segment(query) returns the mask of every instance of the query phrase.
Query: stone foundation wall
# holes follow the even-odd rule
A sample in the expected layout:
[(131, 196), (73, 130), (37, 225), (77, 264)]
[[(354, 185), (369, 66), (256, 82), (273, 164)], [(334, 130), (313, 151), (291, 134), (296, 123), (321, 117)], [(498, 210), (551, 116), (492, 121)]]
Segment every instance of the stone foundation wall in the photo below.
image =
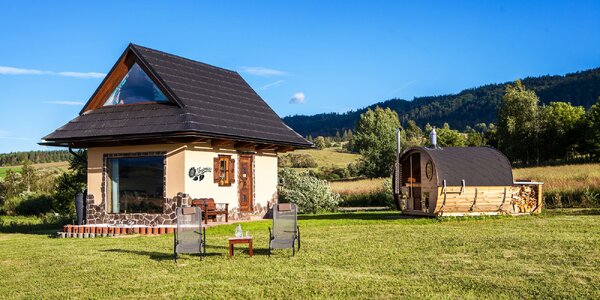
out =
[[(106, 206), (104, 200), (99, 204), (94, 204), (94, 195), (87, 195), (87, 205), (86, 224), (114, 224), (154, 226), (161, 225), (176, 225), (176, 208), (182, 205), (189, 205), (192, 199), (186, 194), (180, 193), (173, 199), (166, 198), (165, 200), (162, 214), (138, 213), (107, 213), (105, 209)], [(264, 217), (268, 215), (269, 210), (273, 203), (269, 202), (266, 207), (256, 203), (252, 212), (239, 212), (237, 207), (230, 209), (228, 217), (230, 221), (243, 220), (249, 219), (252, 217)]]
[(164, 203), (162, 214), (140, 213), (108, 213), (104, 210), (106, 206), (104, 201), (97, 205), (94, 202), (94, 195), (88, 195), (87, 200), (87, 207), (86, 224), (114, 224), (137, 225), (155, 226), (160, 225), (172, 225), (176, 224), (176, 217), (177, 197), (173, 199), (166, 198)]

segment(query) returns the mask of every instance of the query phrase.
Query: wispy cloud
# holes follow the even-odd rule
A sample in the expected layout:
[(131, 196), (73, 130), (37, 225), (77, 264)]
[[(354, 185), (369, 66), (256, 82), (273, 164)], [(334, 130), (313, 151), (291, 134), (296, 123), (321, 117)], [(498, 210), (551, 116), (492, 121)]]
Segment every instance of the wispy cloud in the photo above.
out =
[(286, 80), (277, 80), (279, 81), (272, 82), (265, 85), (259, 88), (261, 90), (267, 90), (271, 88), (276, 87), (282, 84)]
[(239, 68), (240, 73), (241, 72), (250, 75), (266, 77), (275, 76), (282, 76), (287, 75), (287, 73), (283, 71), (268, 68), (262, 67), (247, 67), (243, 66)]
[(13, 132), (0, 129), (0, 140), (4, 139), (5, 140), (34, 140), (30, 138), (19, 137), (15, 137), (13, 133)]
[(416, 83), (416, 80), (412, 80), (391, 91), (384, 95), (384, 98), (391, 97), (389, 96), (394, 96), (399, 92), (408, 87)]
[(79, 106), (83, 105), (86, 103), (79, 101), (44, 101), (44, 103), (62, 105)]
[(101, 78), (105, 77), (106, 73), (90, 72), (74, 72), (68, 71), (58, 72), (43, 70), (31, 69), (10, 67), (8, 66), (0, 66), (0, 74), (5, 75), (48, 75), (68, 77), (85, 78)]
[(300, 92), (293, 94), (292, 96), (289, 102), (289, 103), (296, 104), (303, 104), (305, 101), (305, 97), (304, 93)]

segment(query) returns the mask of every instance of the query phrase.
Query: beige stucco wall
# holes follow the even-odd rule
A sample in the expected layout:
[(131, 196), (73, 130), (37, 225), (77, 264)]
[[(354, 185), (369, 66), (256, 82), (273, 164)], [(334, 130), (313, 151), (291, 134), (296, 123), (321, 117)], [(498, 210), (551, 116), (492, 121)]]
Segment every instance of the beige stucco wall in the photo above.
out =
[[(197, 143), (193, 144), (174, 144), (92, 148), (88, 148), (88, 194), (94, 195), (94, 204), (100, 204), (102, 200), (102, 175), (105, 154), (117, 154), (143, 152), (166, 152), (167, 159), (166, 164), (166, 198), (173, 198), (180, 192), (188, 193), (192, 198), (214, 198), (216, 202), (229, 203), (229, 209), (238, 208), (238, 186), (239, 156), (237, 151), (230, 147), (212, 147), (206, 143)], [(277, 155), (273, 152), (258, 152), (254, 157), (254, 203), (265, 207), (269, 201), (276, 199), (276, 195), (278, 179), (277, 174)], [(213, 180), (213, 159), (220, 154), (229, 155), (236, 160), (235, 177), (236, 181), (229, 187), (219, 186)], [(187, 175), (191, 167), (211, 168), (211, 172), (205, 173), (205, 178), (201, 181), (195, 181)]]
[(275, 152), (267, 152), (263, 153), (258, 153), (255, 157), (254, 169), (255, 173), (255, 203), (265, 206), (268, 201), (273, 203), (277, 201), (278, 170), (277, 166), (278, 158)]
[(88, 194), (93, 195), (95, 204), (100, 204), (102, 200), (102, 180), (105, 154), (118, 154), (144, 152), (166, 152), (167, 161), (166, 176), (167, 185), (165, 190), (167, 198), (171, 198), (184, 188), (182, 182), (182, 174), (184, 174), (183, 162), (185, 145), (181, 144), (160, 144), (158, 145), (128, 146), (88, 148)]

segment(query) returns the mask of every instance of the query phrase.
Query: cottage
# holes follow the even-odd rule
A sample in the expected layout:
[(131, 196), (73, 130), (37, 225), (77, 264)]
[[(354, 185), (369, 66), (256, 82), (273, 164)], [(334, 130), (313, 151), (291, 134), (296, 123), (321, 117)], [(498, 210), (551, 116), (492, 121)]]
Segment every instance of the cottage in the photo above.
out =
[(43, 138), (42, 145), (88, 149), (87, 208), (86, 220), (88, 224), (110, 224), (121, 223), (156, 226), (174, 224), (176, 200), (185, 193), (194, 198), (213, 198), (215, 202), (228, 204), (229, 217), (234, 219), (249, 215), (264, 215), (269, 204), (277, 201), (277, 153), (312, 147), (312, 144), (289, 128), (237, 72), (209, 65), (137, 45), (130, 44), (83, 108), (77, 117)]
[(464, 215), (486, 215), (536, 213), (541, 211), (542, 203), (542, 183), (534, 182), (514, 182), (510, 162), (500, 151), (489, 147), (449, 147), (445, 148), (437, 147), (434, 142), (434, 147), (415, 147), (407, 149), (399, 157), (395, 172), (394, 187), (396, 206), (406, 214), (435, 216)]

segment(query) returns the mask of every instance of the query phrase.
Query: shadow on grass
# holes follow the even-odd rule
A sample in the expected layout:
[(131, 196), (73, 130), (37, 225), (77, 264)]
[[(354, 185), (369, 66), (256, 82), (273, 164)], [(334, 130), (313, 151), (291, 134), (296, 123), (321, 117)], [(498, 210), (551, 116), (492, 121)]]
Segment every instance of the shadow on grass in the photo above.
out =
[[(139, 250), (117, 249), (110, 249), (106, 250), (98, 250), (102, 252), (122, 253), (133, 254), (147, 257), (151, 259), (156, 261), (173, 260), (174, 256), (173, 252), (165, 252), (147, 251)], [(201, 255), (205, 257), (214, 256), (221, 256), (224, 254), (216, 253), (212, 253), (208, 252)], [(185, 254), (185, 256), (193, 256), (199, 258), (201, 254), (196, 253), (192, 254)]]
[(0, 225), (0, 233), (16, 233), (21, 234), (44, 235), (52, 235), (56, 233), (56, 232), (60, 230), (60, 226), (55, 224), (29, 224), (11, 223), (5, 224)]
[(350, 220), (354, 219), (363, 220), (390, 220), (407, 219), (424, 218), (428, 218), (415, 216), (403, 215), (399, 212), (394, 213), (370, 212), (367, 213), (363, 212), (353, 212), (351, 213), (342, 213), (320, 214), (313, 215), (305, 214), (298, 215), (298, 220)]
[(559, 215), (582, 216), (588, 215), (591, 216), (600, 215), (600, 208), (556, 208), (554, 209), (545, 209), (543, 212), (544, 215), (554, 216)]

